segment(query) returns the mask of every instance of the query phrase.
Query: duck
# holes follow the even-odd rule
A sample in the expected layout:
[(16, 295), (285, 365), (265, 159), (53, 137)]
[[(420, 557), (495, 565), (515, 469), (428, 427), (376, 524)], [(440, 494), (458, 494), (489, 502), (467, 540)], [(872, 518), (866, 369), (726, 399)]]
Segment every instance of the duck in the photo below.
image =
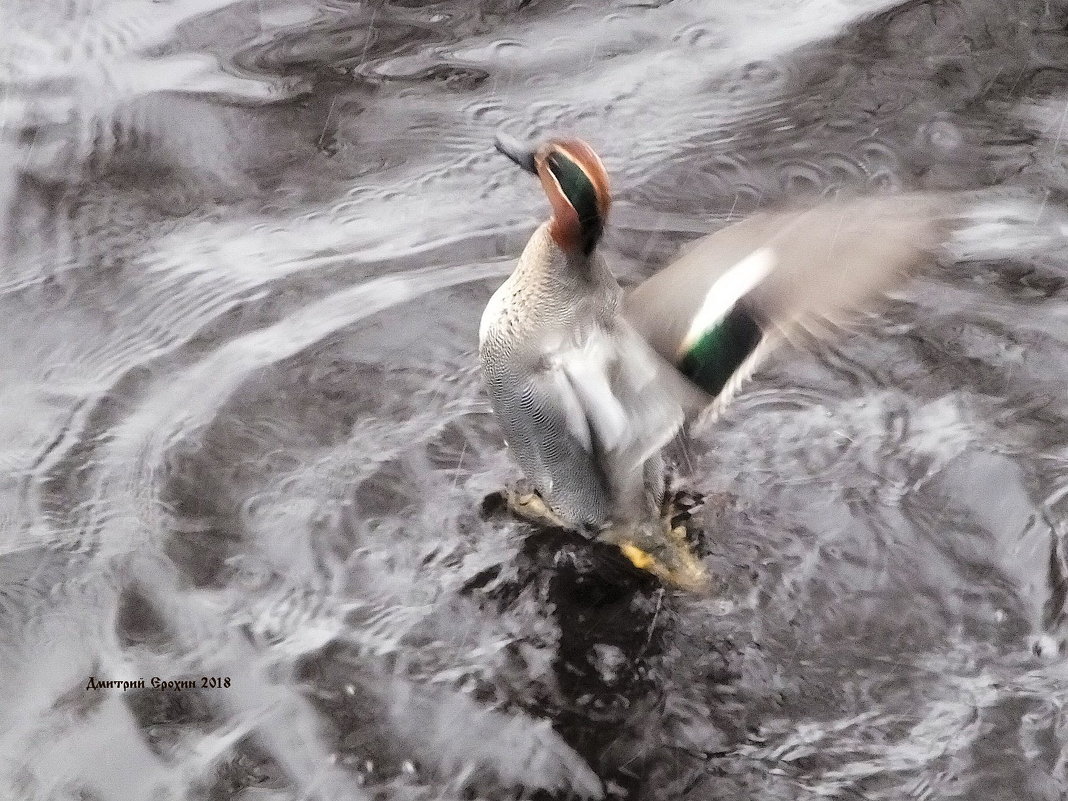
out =
[(625, 293), (598, 249), (612, 203), (608, 172), (596, 151), (583, 139), (559, 137), (532, 144), (500, 133), (495, 142), (498, 151), (539, 180), (552, 212), (530, 237), (511, 274), (489, 299), (479, 323), (479, 362), (491, 409), (527, 483), (504, 493), (509, 510), (523, 519), (576, 531), (616, 547), (636, 567), (679, 589), (707, 590), (708, 576), (671, 504), (664, 451), (672, 441), (718, 415), (760, 363), (781, 345), (805, 345), (838, 330), (848, 317), (931, 261), (950, 230), (951, 204), (945, 196), (919, 192), (834, 199), (756, 214), (691, 243), (673, 262)]

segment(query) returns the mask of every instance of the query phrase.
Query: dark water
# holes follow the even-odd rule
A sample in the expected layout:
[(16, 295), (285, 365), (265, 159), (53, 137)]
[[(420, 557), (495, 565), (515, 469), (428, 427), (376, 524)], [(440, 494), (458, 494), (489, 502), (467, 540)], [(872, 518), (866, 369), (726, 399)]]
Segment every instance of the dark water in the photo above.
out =
[[(1068, 266), (1068, 4), (1062, 1), (745, 0), (738, 2), (443, 2), (50, 0), (3, 7), (0, 189), (4, 256), (0, 293), (0, 797), (15, 799), (405, 799), (621, 797), (636, 799), (1062, 799), (1068, 791), (1068, 667), (1065, 656), (1068, 585)], [(480, 311), (546, 206), (535, 186), (491, 149), (499, 128), (527, 136), (577, 132), (602, 152), (618, 193), (604, 250), (627, 282), (648, 274), (691, 238), (777, 201), (838, 191), (928, 187), (965, 191), (970, 218), (941, 263), (843, 338), (815, 352), (782, 353), (756, 376), (730, 412), (689, 447), (680, 478), (707, 498), (696, 518), (717, 592), (708, 600), (667, 593), (604, 549), (479, 513), (481, 498), (516, 476), (480, 388), (474, 353)], [(90, 680), (146, 681), (145, 689), (85, 689)], [(154, 690), (150, 679), (194, 679), (196, 689)]]

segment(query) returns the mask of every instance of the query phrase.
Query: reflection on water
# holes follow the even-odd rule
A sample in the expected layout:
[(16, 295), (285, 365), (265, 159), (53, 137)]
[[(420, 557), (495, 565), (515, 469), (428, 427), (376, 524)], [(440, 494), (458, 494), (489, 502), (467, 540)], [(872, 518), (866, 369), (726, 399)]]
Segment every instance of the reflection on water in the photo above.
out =
[[(848, 0), (613, 2), (366, 3), (263, 0), (52, 0), (6, 8), (2, 54), (0, 353), (0, 796), (25, 799), (569, 797), (815, 799), (1062, 799), (1068, 790), (1066, 637), (1068, 469), (1067, 215), (1068, 5), (1060, 0), (955, 3)], [(605, 251), (625, 281), (648, 274), (691, 238), (774, 202), (805, 195), (922, 187), (966, 191), (971, 211), (949, 257), (879, 313), (818, 352), (780, 354), (688, 452), (681, 477), (706, 497), (697, 516), (717, 594), (701, 600), (666, 592), (596, 545), (480, 512), (481, 498), (516, 476), (480, 388), (473, 351), (481, 306), (507, 271), (545, 203), (531, 182), (492, 151), (498, 128), (525, 135), (577, 132), (601, 149), (618, 193)], [(145, 688), (86, 690), (88, 679), (147, 682)], [(151, 677), (196, 680), (197, 688), (161, 693)]]

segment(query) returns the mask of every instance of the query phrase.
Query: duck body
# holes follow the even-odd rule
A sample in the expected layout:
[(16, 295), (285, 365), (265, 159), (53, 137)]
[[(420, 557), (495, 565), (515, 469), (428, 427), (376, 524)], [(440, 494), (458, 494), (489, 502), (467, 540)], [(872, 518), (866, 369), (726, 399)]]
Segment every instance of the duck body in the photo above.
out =
[(661, 451), (690, 421), (727, 403), (762, 358), (781, 343), (795, 343), (829, 331), (845, 314), (911, 273), (947, 233), (945, 198), (917, 194), (829, 201), (809, 208), (759, 214), (695, 242), (678, 259), (626, 295), (596, 250), (610, 204), (607, 174), (595, 153), (581, 140), (551, 140), (531, 150), (499, 137), (498, 149), (540, 179), (554, 214), (533, 233), (513, 272), (488, 303), (481, 320), (479, 358), (491, 404), (509, 446), (531, 484), (562, 523), (618, 545), (631, 561), (673, 584), (693, 588), (703, 583), (703, 572), (664, 513), (665, 479)]
[(511, 275), (491, 298), (481, 319), (479, 357), (487, 391), (507, 444), (555, 522), (618, 545), (637, 564), (669, 565), (675, 583), (694, 585), (700, 573), (695, 561), (663, 537), (664, 467), (660, 450), (677, 433), (686, 418), (685, 401), (702, 407), (706, 399), (654, 352), (623, 315), (624, 292), (595, 249), (608, 208), (607, 177), (597, 155), (579, 140), (555, 140), (530, 155), (528, 168), (539, 174), (554, 214), (534, 232)]
[(606, 524), (614, 511), (608, 478), (593, 449), (591, 433), (567, 370), (567, 356), (601, 344), (609, 356), (617, 349), (611, 332), (622, 303), (622, 289), (599, 257), (576, 266), (552, 240), (547, 222), (538, 227), (520, 258), (514, 272), (493, 295), (484, 312), (480, 327), (480, 362), (490, 400), (506, 440), (527, 478), (557, 514), (585, 529), (597, 529)]
[(622, 315), (624, 293), (600, 255), (564, 251), (553, 238), (550, 223), (543, 223), (533, 235), (511, 275), (488, 302), (480, 327), (480, 361), (490, 401), (506, 440), (528, 480), (556, 514), (573, 527), (596, 534), (610, 527), (657, 519), (663, 499), (664, 471), (660, 450), (681, 426), (685, 415), (675, 391), (683, 383), (665, 379), (660, 360)]

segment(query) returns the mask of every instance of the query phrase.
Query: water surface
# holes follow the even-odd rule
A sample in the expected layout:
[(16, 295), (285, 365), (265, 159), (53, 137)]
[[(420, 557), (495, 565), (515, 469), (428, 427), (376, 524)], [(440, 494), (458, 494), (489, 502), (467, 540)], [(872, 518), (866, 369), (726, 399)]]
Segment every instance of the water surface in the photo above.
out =
[[(856, 0), (358, 3), (341, 0), (46, 0), (5, 6), (0, 44), (0, 247), (0, 796), (21, 799), (393, 799), (625, 797), (635, 799), (1062, 799), (1068, 791), (1068, 671), (1065, 666), (1068, 508), (1068, 320), (1067, 3)], [(968, 221), (936, 265), (840, 338), (817, 350), (782, 353), (758, 373), (730, 411), (687, 448), (679, 480), (706, 495), (695, 522), (717, 591), (707, 600), (666, 592), (603, 548), (480, 513), (481, 498), (516, 476), (479, 383), (475, 353), (479, 313), (546, 207), (536, 185), (492, 150), (499, 129), (521, 136), (577, 133), (603, 153), (617, 196), (603, 249), (625, 283), (652, 273), (690, 239), (770, 205), (813, 195), (924, 188), (964, 192)], [(85, 689), (90, 680), (146, 681), (145, 689)], [(150, 678), (195, 681), (196, 689), (154, 690)]]

